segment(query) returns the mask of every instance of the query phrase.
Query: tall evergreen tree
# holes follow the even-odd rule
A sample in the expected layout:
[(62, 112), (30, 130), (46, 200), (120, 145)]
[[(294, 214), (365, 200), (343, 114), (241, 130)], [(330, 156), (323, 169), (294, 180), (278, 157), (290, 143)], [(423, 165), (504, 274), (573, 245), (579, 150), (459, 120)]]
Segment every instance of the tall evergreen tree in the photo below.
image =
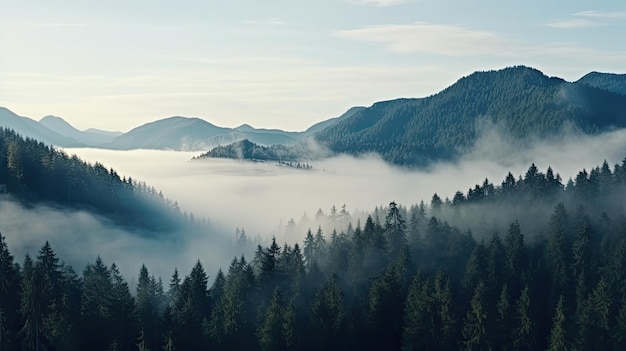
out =
[(406, 226), (405, 221), (402, 217), (398, 205), (392, 201), (389, 205), (389, 210), (385, 220), (385, 230), (388, 252), (393, 256), (391, 257), (398, 255), (402, 249), (406, 246), (407, 242), (406, 233)]
[(284, 303), (279, 287), (276, 287), (273, 291), (270, 304), (265, 312), (257, 333), (260, 349), (266, 351), (278, 351), (287, 349), (283, 331)]
[(552, 321), (552, 327), (549, 339), (548, 351), (566, 351), (570, 349), (570, 341), (568, 333), (566, 331), (566, 315), (564, 307), (563, 296), (561, 295), (558, 300)]
[(337, 350), (341, 349), (341, 340), (345, 337), (344, 333), (345, 323), (345, 315), (344, 294), (338, 283), (338, 277), (333, 273), (316, 292), (311, 305), (311, 311), (310, 315), (311, 321), (311, 341), (313, 349), (333, 349)]
[(483, 282), (481, 282), (475, 287), (474, 294), (470, 302), (470, 308), (465, 317), (462, 333), (463, 335), (463, 343), (466, 350), (489, 350), (493, 345), (489, 344), (489, 331), (487, 323), (488, 314), (487, 311), (486, 290)]
[(14, 261), (14, 256), (10, 253), (4, 236), (0, 233), (0, 330), (0, 351), (14, 350), (19, 346), (17, 337), (20, 326), (19, 310), (20, 306), (20, 297), (18, 293), (21, 285), (19, 272)]
[(527, 284), (522, 291), (514, 306), (514, 321), (512, 331), (513, 350), (532, 350), (536, 348), (537, 344), (534, 318), (532, 311), (530, 291)]

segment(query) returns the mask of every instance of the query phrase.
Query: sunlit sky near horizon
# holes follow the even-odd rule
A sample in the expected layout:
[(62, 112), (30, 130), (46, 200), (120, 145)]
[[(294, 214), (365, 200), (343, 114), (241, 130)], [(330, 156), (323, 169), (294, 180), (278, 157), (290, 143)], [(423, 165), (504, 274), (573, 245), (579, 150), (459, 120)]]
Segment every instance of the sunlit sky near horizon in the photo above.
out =
[(62, 0), (56, 1), (2, 0), (0, 11), (0, 104), (21, 115), (37, 119), (50, 114), (62, 117), (79, 129), (93, 128), (126, 131), (145, 123), (175, 115), (202, 118), (219, 126), (234, 127), (246, 123), (259, 128), (302, 130), (319, 121), (340, 115), (352, 106), (368, 106), (377, 101), (403, 97), (422, 97), (436, 93), (462, 77), (478, 70), (498, 69), (514, 65), (533, 66), (546, 74), (574, 81), (590, 71), (625, 73), (626, 3), (614, 1), (469, 1), (337, 0), (299, 1), (288, 0), (174, 1), (96, 1)]

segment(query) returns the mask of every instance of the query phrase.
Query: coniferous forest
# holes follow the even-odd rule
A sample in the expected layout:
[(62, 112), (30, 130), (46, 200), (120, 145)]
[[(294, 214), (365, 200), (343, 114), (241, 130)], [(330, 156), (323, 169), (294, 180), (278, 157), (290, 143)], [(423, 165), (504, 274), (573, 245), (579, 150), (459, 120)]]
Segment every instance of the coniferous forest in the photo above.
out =
[[(451, 199), (434, 194), (429, 202), (405, 206), (395, 203), (373, 212), (366, 220), (325, 232), (321, 227), (308, 229), (302, 242), (281, 244), (274, 239), (253, 249), (254, 255), (234, 257), (229, 267), (204, 267), (199, 260), (190, 272), (180, 272), (173, 266), (171, 278), (154, 277), (144, 265), (135, 277), (122, 277), (116, 265), (99, 256), (78, 271), (62, 262), (49, 242), (43, 242), (40, 250), (17, 263), (2, 235), (0, 239), (0, 350), (321, 350), (366, 349), (405, 350), (622, 350), (626, 336), (626, 161), (613, 167), (605, 164), (579, 174), (565, 183), (550, 167), (543, 173), (533, 164), (523, 176), (508, 174), (501, 183), (492, 184), (488, 179), (465, 192), (458, 191)], [(345, 210), (331, 212), (330, 216), (350, 216)], [(250, 242), (241, 231), (239, 245)]]

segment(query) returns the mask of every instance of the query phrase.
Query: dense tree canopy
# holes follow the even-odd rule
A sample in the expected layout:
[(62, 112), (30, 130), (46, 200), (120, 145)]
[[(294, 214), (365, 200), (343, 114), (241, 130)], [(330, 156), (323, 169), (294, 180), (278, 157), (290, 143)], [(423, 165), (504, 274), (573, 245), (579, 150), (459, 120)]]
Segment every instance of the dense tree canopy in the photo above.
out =
[(76, 155), (70, 156), (64, 152), (30, 138), (23, 138), (9, 129), (0, 129), (0, 179), (1, 191), (28, 205), (43, 203), (77, 209), (84, 209), (109, 218), (117, 224), (136, 229), (140, 232), (170, 232), (180, 229), (188, 220), (175, 203), (167, 199), (159, 192), (143, 183), (130, 178), (120, 177), (115, 170), (106, 168), (100, 163), (90, 164), (81, 160)]
[(303, 244), (279, 244), (275, 239), (257, 246), (254, 257), (249, 261), (243, 256), (234, 258), (227, 270), (204, 266), (199, 260), (185, 277), (175, 269), (167, 287), (144, 266), (140, 267), (135, 286), (129, 286), (114, 263), (109, 265), (99, 256), (78, 274), (58, 257), (49, 242), (18, 266), (0, 234), (0, 350), (180, 350), (229, 349), (254, 350), (384, 349), (395, 350), (504, 349), (517, 350), (622, 349), (626, 327), (626, 212), (626, 160), (612, 169), (606, 164), (581, 173), (565, 187), (549, 168), (544, 174), (534, 165), (517, 181), (510, 173), (499, 186), (486, 180), (465, 192), (456, 192), (454, 202), (433, 195), (432, 207), (423, 203), (406, 208), (394, 202), (373, 212), (364, 223), (346, 224), (347, 214), (333, 207), (326, 218), (337, 227), (328, 234), (321, 226), (307, 230)]

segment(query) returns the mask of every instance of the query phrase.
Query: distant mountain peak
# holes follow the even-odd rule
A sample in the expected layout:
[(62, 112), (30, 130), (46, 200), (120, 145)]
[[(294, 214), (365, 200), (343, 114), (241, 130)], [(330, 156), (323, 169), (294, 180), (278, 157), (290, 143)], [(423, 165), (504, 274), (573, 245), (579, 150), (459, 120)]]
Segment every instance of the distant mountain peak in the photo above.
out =
[(244, 132), (247, 131), (253, 131), (256, 129), (254, 128), (248, 124), (245, 124), (245, 123), (233, 129)]
[(55, 120), (59, 121), (60, 120), (66, 122), (63, 119), (63, 118), (57, 116), (51, 115), (47, 115), (43, 117), (39, 120), (40, 124), (42, 121), (49, 120)]

